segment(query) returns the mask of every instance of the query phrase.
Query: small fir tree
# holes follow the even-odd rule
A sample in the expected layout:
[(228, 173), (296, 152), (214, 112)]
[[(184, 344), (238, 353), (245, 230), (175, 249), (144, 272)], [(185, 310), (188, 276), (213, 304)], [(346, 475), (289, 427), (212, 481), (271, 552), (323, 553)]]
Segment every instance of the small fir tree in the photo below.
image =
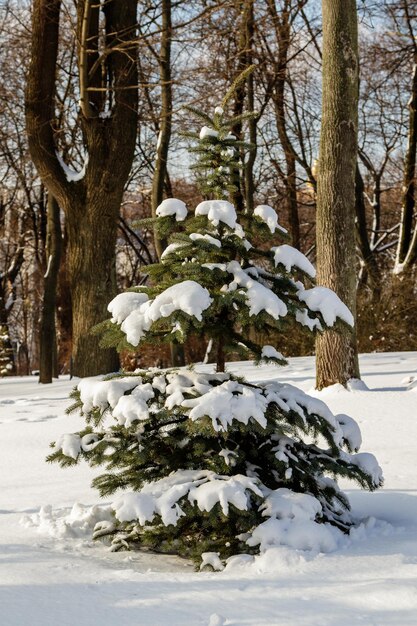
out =
[(11, 346), (8, 330), (6, 326), (0, 326), (0, 376), (2, 377), (10, 375), (13, 373), (14, 367), (13, 350)]
[[(181, 553), (220, 568), (222, 560), (238, 553), (257, 552), (275, 544), (305, 542), (306, 523), (312, 540), (320, 543), (331, 525), (347, 531), (352, 523), (348, 500), (335, 481), (340, 477), (350, 478), (371, 491), (381, 484), (381, 471), (373, 455), (356, 453), (361, 443), (359, 429), (350, 417), (332, 414), (324, 403), (291, 386), (274, 381), (253, 384), (224, 370), (227, 356), (253, 357), (257, 362), (284, 364), (286, 359), (273, 346), (260, 344), (253, 337), (266, 336), (277, 329), (284, 333), (288, 323), (295, 323), (313, 332), (353, 323), (351, 313), (331, 290), (313, 286), (315, 270), (305, 256), (289, 245), (267, 246), (271, 236), (286, 237), (275, 211), (267, 205), (257, 206), (253, 215), (237, 215), (234, 206), (223, 198), (203, 201), (190, 213), (181, 199), (165, 199), (157, 210), (156, 226), (161, 237), (168, 237), (170, 242), (159, 263), (148, 268), (152, 285), (118, 295), (108, 306), (113, 318), (104, 324), (106, 345), (135, 348), (143, 343), (182, 342), (192, 334), (208, 340), (216, 369), (195, 367), (178, 370), (153, 370), (82, 380), (73, 393), (73, 410), (80, 410), (87, 424), (79, 433), (61, 436), (48, 459), (66, 466), (84, 459), (94, 466), (104, 465), (107, 471), (92, 481), (103, 497), (122, 491), (112, 506), (112, 520), (97, 524), (94, 537), (111, 536), (113, 549), (147, 546), (157, 551)], [(211, 153), (207, 132), (201, 139), (200, 154)]]

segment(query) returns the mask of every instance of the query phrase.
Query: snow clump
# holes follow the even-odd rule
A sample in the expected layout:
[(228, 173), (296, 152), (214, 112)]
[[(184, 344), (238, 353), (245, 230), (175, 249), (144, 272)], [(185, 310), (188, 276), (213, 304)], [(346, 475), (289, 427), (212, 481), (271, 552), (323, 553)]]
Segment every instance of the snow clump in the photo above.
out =
[(234, 206), (230, 202), (223, 200), (207, 200), (198, 204), (195, 210), (195, 216), (205, 215), (212, 224), (217, 227), (221, 221), (231, 229), (235, 229), (237, 222), (237, 214)]
[(206, 138), (209, 137), (214, 137), (214, 138), (218, 137), (219, 132), (214, 129), (207, 126), (203, 126), (200, 131), (199, 137), (201, 140)]
[(149, 300), (149, 299), (146, 293), (130, 292), (126, 292), (118, 295), (110, 302), (107, 308), (112, 315), (112, 320), (114, 323), (121, 324), (131, 312), (140, 307), (145, 302)]
[(187, 211), (186, 204), (181, 200), (174, 198), (169, 198), (164, 200), (156, 209), (156, 214), (158, 217), (175, 216), (176, 221), (184, 221), (187, 216)]
[(167, 318), (175, 311), (181, 311), (201, 321), (203, 312), (209, 307), (212, 301), (208, 290), (195, 281), (188, 280), (173, 285), (151, 300), (144, 294), (131, 294), (141, 296), (143, 298), (125, 298), (126, 294), (120, 294), (113, 299), (109, 305), (110, 312), (118, 317), (118, 322), (121, 326), (122, 331), (126, 334), (127, 341), (133, 346), (137, 346), (141, 339), (150, 328), (152, 324), (162, 318)]
[(266, 345), (262, 347), (261, 355), (262, 359), (268, 360), (271, 359), (277, 360), (282, 362), (286, 362), (286, 361), (285, 357), (272, 346), (270, 345)]
[(295, 267), (299, 269), (312, 278), (316, 277), (316, 271), (314, 267), (310, 262), (305, 255), (295, 248), (288, 245), (284, 244), (280, 246), (272, 248), (274, 255), (274, 260), (276, 268), (281, 263), (287, 272), (291, 272), (292, 268)]
[(348, 308), (332, 290), (321, 286), (306, 290), (300, 290), (298, 293), (299, 300), (305, 302), (311, 311), (320, 312), (327, 326), (332, 327), (335, 323), (338, 317), (351, 327), (354, 327), (354, 319), (352, 314)]
[(274, 234), (277, 229), (283, 232), (287, 232), (285, 228), (281, 227), (278, 223), (278, 216), (274, 208), (268, 205), (258, 205), (254, 210), (254, 215), (257, 217), (267, 225), (271, 233)]

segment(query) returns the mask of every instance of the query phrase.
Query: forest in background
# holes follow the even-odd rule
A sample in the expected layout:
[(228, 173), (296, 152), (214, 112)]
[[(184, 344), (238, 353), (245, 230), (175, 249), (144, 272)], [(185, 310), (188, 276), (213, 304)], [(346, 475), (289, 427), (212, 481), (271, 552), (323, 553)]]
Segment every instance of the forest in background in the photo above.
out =
[[(139, 2), (133, 47), (129, 48), (129, 62), (134, 54), (135, 75), (123, 93), (135, 93), (137, 100), (129, 124), (134, 124), (134, 157), (123, 187), (117, 236), (117, 290), (143, 283), (145, 266), (155, 260), (161, 245), (150, 230), (137, 228), (136, 221), (153, 213), (163, 197), (180, 197), (194, 206), (201, 199), (189, 161), (187, 132), (199, 130), (199, 126), (183, 105), (192, 105), (210, 114), (219, 104), (232, 81), (252, 63), (256, 68), (237, 89), (230, 105), (233, 114), (244, 116), (232, 131), (239, 138), (251, 142), (254, 146), (245, 162), (239, 188), (246, 206), (264, 203), (273, 205), (290, 234), (292, 244), (315, 262), (315, 234), (316, 182), (321, 113), (321, 4), (315, 0), (240, 0), (180, 2)], [(417, 232), (415, 226), (415, 189), (417, 85), (417, 2), (410, 0), (383, 0), (359, 5), (360, 96), (358, 165), (356, 175), (356, 209), (358, 325), (360, 351), (416, 349), (415, 318), (417, 307), (415, 295), (415, 266), (417, 262)], [(60, 233), (56, 239), (62, 244), (61, 261), (56, 269), (57, 373), (70, 372), (72, 312), (68, 263), (74, 262), (68, 249), (69, 212), (49, 198), (29, 155), (25, 116), (25, 85), (30, 77), (31, 3), (13, 1), (1, 3), (0, 61), (3, 80), (0, 89), (0, 175), (2, 180), (0, 207), (0, 321), (3, 349), (10, 365), (4, 372), (26, 374), (39, 368), (41, 315), (45, 296), (45, 276), (51, 276), (51, 230)], [(77, 184), (90, 163), (86, 164), (86, 129), (82, 127), (81, 114), (91, 121), (91, 145), (98, 143), (93, 126), (96, 118), (106, 125), (117, 92), (109, 89), (115, 68), (107, 68), (105, 93), (93, 76), (105, 70), (107, 34), (97, 17), (96, 48), (87, 35), (85, 50), (91, 81), (82, 82), (76, 56), (83, 41), (77, 18), (80, 3), (62, 2), (57, 57), (53, 138), (67, 182)], [(279, 347), (287, 355), (312, 353), (313, 340), (289, 333)], [(105, 183), (119, 172), (97, 155), (102, 168), (100, 181), (91, 180), (91, 187), (108, 193)], [(141, 350), (140, 365), (169, 364), (170, 354)], [(186, 355), (194, 361), (204, 357), (204, 346), (187, 344)], [(122, 148), (114, 160), (124, 162)], [(245, 113), (255, 111), (258, 115), (245, 119)]]

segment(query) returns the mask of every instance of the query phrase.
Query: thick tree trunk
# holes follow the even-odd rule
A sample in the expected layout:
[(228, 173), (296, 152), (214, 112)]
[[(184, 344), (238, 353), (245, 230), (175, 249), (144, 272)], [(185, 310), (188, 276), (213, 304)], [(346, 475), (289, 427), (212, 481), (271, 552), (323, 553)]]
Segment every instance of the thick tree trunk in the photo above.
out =
[(100, 347), (98, 337), (91, 332), (93, 327), (108, 317), (107, 305), (116, 294), (115, 248), (120, 198), (104, 194), (98, 189), (94, 196), (88, 199), (67, 213), (68, 245), (67, 254), (72, 304), (72, 325), (74, 338), (72, 356), (74, 374), (81, 377), (108, 371), (116, 371), (120, 365), (116, 351)]
[[(356, 317), (355, 229), (355, 178), (357, 154), (358, 57), (357, 36), (357, 16), (355, 0), (323, 0), (323, 101), (317, 193), (317, 284), (333, 289)], [(316, 384), (318, 389), (337, 383), (346, 384), (350, 378), (360, 378), (355, 330), (346, 329), (340, 334), (330, 329), (318, 337), (316, 345), (317, 361), (317, 373)]]
[(50, 194), (48, 198), (47, 223), (47, 239), (46, 243), (47, 261), (47, 266), (44, 283), (43, 305), (40, 329), (40, 371), (39, 382), (45, 384), (52, 383), (52, 378), (56, 374), (57, 366), (56, 352), (57, 350), (55, 317), (56, 309), (56, 296), (61, 257), (62, 245), (62, 238), (60, 218), (60, 209), (54, 197)]
[[(55, 86), (61, 4), (59, 0), (33, 0), (32, 51), (26, 93), (26, 116), (29, 146), (33, 161), (45, 185), (65, 212), (68, 235), (68, 263), (73, 311), (73, 373), (78, 376), (87, 376), (114, 371), (118, 362), (114, 350), (102, 350), (99, 346), (99, 338), (90, 332), (93, 326), (107, 317), (107, 303), (115, 294), (115, 253), (116, 231), (121, 200), (134, 155), (137, 124), (137, 0), (115, 0), (105, 3), (90, 4), (90, 0), (80, 0), (77, 4), (77, 31), (81, 104), (80, 116), (87, 158), (84, 165), (85, 175), (70, 176), (57, 155), (55, 140)], [(103, 30), (105, 47), (101, 46)]]

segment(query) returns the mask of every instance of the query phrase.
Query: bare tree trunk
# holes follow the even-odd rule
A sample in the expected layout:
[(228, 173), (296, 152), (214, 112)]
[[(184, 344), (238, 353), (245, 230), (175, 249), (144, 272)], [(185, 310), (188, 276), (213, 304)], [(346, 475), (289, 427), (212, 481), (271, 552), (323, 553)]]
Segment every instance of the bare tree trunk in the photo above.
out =
[[(245, 165), (244, 173), (245, 185), (245, 192), (246, 214), (252, 215), (254, 208), (254, 199), (255, 189), (253, 172), (257, 154), (257, 118), (250, 118), (248, 122), (249, 130), (249, 141), (251, 145)], [(253, 61), (254, 29), (255, 29), (254, 0), (247, 0), (246, 23), (246, 33), (247, 51), (246, 58), (247, 66), (251, 65)], [(252, 71), (247, 78), (247, 103), (249, 112), (254, 112), (255, 107), (254, 96), (254, 76)]]
[[(253, 0), (235, 0), (235, 8), (237, 16), (239, 16), (239, 28), (236, 76), (240, 76), (243, 71), (250, 65), (248, 54), (250, 44), (248, 39), (249, 35), (248, 24), (253, 6)], [(244, 193), (245, 176), (235, 173), (233, 183), (236, 187), (236, 191), (232, 195), (231, 200), (239, 213), (243, 212), (246, 193)], [(237, 86), (234, 94), (233, 111), (233, 115), (238, 116), (243, 115), (247, 87), (250, 83), (247, 81), (241, 81)], [(239, 140), (243, 140), (243, 125), (240, 120), (232, 128), (233, 133)]]
[[(156, 211), (163, 198), (166, 185), (170, 183), (168, 174), (167, 165), (172, 125), (172, 86), (171, 63), (172, 21), (172, 13), (171, 0), (162, 0), (162, 23), (161, 42), (159, 56), (159, 66), (161, 93), (161, 109), (155, 168), (153, 175), (151, 201), (152, 215), (156, 218)], [(172, 366), (181, 366), (185, 364), (184, 346), (174, 342), (170, 346)], [(159, 259), (167, 245), (166, 240), (161, 240), (155, 231), (154, 233), (155, 247)]]
[(371, 248), (367, 230), (365, 205), (364, 196), (364, 182), (358, 166), (356, 166), (355, 185), (355, 194), (356, 200), (355, 204), (356, 216), (356, 228), (358, 245), (367, 274), (374, 299), (378, 301), (381, 291), (381, 275), (372, 249)]
[(56, 341), (56, 327), (55, 323), (56, 303), (56, 295), (62, 248), (62, 238), (60, 218), (60, 210), (58, 204), (53, 196), (49, 195), (48, 200), (47, 223), (47, 239), (46, 243), (47, 261), (47, 268), (45, 273), (43, 303), (42, 314), (40, 328), (40, 371), (39, 382), (44, 384), (52, 383), (52, 379), (57, 370), (56, 355), (57, 344)]
[(287, 150), (285, 152), (286, 166), (287, 168), (285, 186), (286, 186), (287, 212), (289, 222), (291, 238), (291, 243), (295, 248), (300, 249), (301, 242), (300, 235), (300, 221), (299, 217), (296, 180), (296, 161), (291, 151)]
[[(356, 0), (339, 1), (323, 0), (323, 87), (322, 118), (317, 195), (317, 283), (334, 290), (356, 317), (355, 227), (355, 178), (357, 155), (358, 57)], [(317, 363), (316, 385), (318, 389), (337, 383), (345, 385), (350, 378), (360, 378), (355, 331), (346, 329), (341, 335), (332, 330), (326, 331), (318, 337), (316, 345)]]
[[(115, 248), (117, 224), (123, 191), (133, 161), (137, 123), (137, 73), (136, 0), (118, 0), (90, 5), (90, 0), (83, 0), (77, 3), (77, 26), (80, 86), (80, 92), (83, 98), (80, 115), (87, 156), (84, 175), (69, 177), (57, 153), (54, 134), (55, 116), (55, 83), (59, 34), (60, 0), (33, 0), (32, 51), (26, 93), (26, 119), (30, 152), (39, 174), (48, 190), (65, 212), (68, 236), (68, 263), (73, 313), (73, 373), (78, 376), (86, 376), (113, 371), (119, 366), (116, 351), (100, 349), (98, 337), (91, 334), (91, 328), (107, 317), (107, 304), (116, 293), (115, 274)], [(105, 49), (99, 47), (103, 25), (105, 32)]]
[[(91, 333), (93, 327), (108, 317), (107, 304), (116, 295), (115, 248), (117, 229), (117, 221), (121, 199), (121, 192), (118, 199), (99, 191), (93, 197), (87, 198), (85, 203), (73, 204), (67, 215), (67, 230), (68, 234), (67, 257), (72, 305), (73, 359), (73, 374), (82, 377), (91, 375), (92, 367), (96, 373), (118, 370), (119, 365), (118, 354), (113, 350), (100, 347), (98, 337)], [(87, 205), (89, 210), (85, 211)]]
[[(158, 141), (154, 174), (153, 174), (151, 203), (152, 207), (152, 214), (155, 218), (157, 208), (163, 199), (166, 177), (167, 179), (167, 160), (171, 135), (172, 121), (172, 87), (171, 64), (172, 21), (171, 14), (171, 0), (162, 0), (162, 24), (161, 43), (159, 57), (159, 64), (161, 92), (161, 110)], [(155, 247), (159, 259), (166, 246), (166, 241), (161, 241), (155, 232)]]
[(269, 10), (273, 21), (278, 47), (278, 55), (276, 63), (276, 74), (273, 92), (273, 97), (276, 121), (279, 138), (284, 154), (286, 166), (285, 179), (287, 213), (290, 226), (291, 242), (294, 247), (300, 249), (300, 226), (298, 208), (296, 181), (296, 160), (292, 144), (288, 136), (285, 106), (285, 89), (287, 81), (288, 63), (288, 55), (291, 38), (291, 14), (288, 7), (279, 14), (274, 0), (268, 0)]
[(401, 273), (408, 270), (417, 260), (417, 228), (415, 223), (413, 236), (413, 228), (414, 214), (416, 202), (415, 193), (415, 180), (417, 149), (417, 54), (416, 52), (413, 71), (411, 96), (409, 102), (409, 119), (408, 142), (405, 158), (404, 171), (402, 210), (399, 241), (398, 245), (396, 269), (397, 273)]

